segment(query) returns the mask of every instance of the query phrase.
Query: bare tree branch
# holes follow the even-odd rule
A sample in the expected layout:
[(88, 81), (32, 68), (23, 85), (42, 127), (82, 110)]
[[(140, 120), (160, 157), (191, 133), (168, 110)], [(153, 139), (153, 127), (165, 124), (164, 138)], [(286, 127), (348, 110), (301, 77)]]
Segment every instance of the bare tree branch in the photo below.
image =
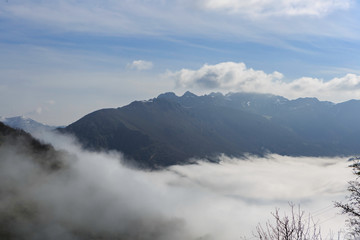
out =
[(360, 185), (359, 181), (360, 173), (360, 158), (356, 158), (354, 159), (350, 159), (354, 161), (354, 163), (349, 166), (353, 168), (353, 173), (356, 177), (356, 179), (352, 181), (349, 182), (348, 190), (350, 194), (347, 198), (347, 202), (346, 203), (340, 202), (335, 202), (335, 207), (337, 207), (341, 209), (343, 214), (344, 214), (348, 215), (347, 224), (350, 230), (350, 233), (353, 237), (358, 239), (360, 236)]
[(281, 216), (279, 210), (280, 209), (275, 209), (275, 213), (271, 213), (274, 219), (274, 223), (267, 221), (264, 228), (260, 223), (256, 228), (256, 232), (254, 235), (255, 238), (262, 240), (322, 240), (320, 228), (313, 220), (310, 215), (305, 219), (305, 212), (301, 210), (299, 205), (296, 209), (294, 204), (289, 203), (291, 209), (290, 216), (285, 215)]

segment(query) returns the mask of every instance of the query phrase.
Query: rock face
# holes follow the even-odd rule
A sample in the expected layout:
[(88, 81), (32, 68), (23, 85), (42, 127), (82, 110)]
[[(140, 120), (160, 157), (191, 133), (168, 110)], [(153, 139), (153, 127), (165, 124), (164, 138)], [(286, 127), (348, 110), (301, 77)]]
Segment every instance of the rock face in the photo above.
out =
[(153, 99), (146, 101), (136, 101), (126, 106), (115, 109), (104, 109), (96, 111), (85, 116), (62, 130), (75, 135), (86, 148), (97, 150), (119, 150), (142, 165), (149, 167), (165, 166), (188, 162), (190, 158), (212, 157), (222, 153), (232, 156), (240, 156), (246, 153), (261, 155), (269, 152), (288, 155), (301, 156), (327, 156), (360, 154), (360, 101), (351, 101), (338, 104), (320, 101), (314, 98), (303, 98), (291, 100), (278, 96), (263, 94), (237, 93), (224, 94), (216, 93), (200, 96), (187, 92), (182, 96), (177, 96), (173, 93), (164, 93)]

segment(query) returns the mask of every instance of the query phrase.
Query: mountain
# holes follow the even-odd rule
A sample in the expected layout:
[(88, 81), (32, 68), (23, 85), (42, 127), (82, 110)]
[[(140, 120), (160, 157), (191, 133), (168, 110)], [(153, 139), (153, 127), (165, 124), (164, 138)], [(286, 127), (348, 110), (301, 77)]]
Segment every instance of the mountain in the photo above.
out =
[(9, 126), (13, 128), (20, 129), (21, 129), (27, 132), (31, 133), (39, 131), (46, 131), (53, 130), (57, 127), (51, 126), (49, 126), (38, 122), (32, 119), (21, 116), (16, 116), (18, 117), (10, 117), (8, 118), (0, 117), (0, 121)]
[(360, 153), (360, 101), (355, 100), (339, 104), (320, 101), (314, 98), (300, 98), (292, 101), (282, 97), (267, 94), (231, 93), (224, 95), (220, 93), (212, 93), (208, 95), (199, 96), (187, 91), (183, 96), (177, 96), (173, 93), (165, 93), (147, 101), (136, 101), (126, 106), (115, 109), (102, 109), (89, 114), (60, 131), (74, 134), (86, 148), (96, 150), (117, 150), (122, 152), (128, 157), (133, 159), (141, 165), (148, 167), (158, 167), (184, 163), (188, 162), (190, 158), (205, 158), (212, 159), (222, 153), (232, 156), (240, 156), (246, 153), (261, 155), (269, 152), (287, 155), (302, 156), (325, 156), (348, 155)]

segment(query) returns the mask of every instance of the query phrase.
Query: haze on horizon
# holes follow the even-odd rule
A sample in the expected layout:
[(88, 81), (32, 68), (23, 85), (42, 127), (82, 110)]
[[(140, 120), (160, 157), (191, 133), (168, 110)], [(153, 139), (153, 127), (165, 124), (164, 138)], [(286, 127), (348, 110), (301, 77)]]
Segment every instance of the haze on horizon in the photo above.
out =
[(311, 97), (337, 102), (360, 98), (359, 39), (359, 2), (352, 0), (275, 1), (207, 0), (184, 1), (154, 0), (117, 1), (113, 0), (98, 1), (92, 0), (88, 1), (58, 0), (50, 1), (36, 0), (32, 1), (6, 0), (0, 2), (0, 76), (1, 117), (7, 117), (23, 115), (50, 125), (66, 125), (96, 109), (122, 106), (135, 100), (150, 99), (164, 92), (173, 91), (179, 94), (189, 90), (197, 94), (236, 91), (271, 93), (290, 98)]

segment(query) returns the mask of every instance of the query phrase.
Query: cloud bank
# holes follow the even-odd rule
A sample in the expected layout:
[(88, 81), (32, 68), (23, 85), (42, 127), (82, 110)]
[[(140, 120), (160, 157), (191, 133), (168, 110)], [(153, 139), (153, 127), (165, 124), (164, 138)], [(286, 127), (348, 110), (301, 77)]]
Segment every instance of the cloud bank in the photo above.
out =
[(26, 233), (26, 239), (95, 239), (100, 236), (109, 239), (123, 238), (132, 239), (238, 239), (242, 236), (250, 236), (258, 222), (263, 222), (270, 217), (270, 213), (277, 206), (283, 211), (287, 210), (288, 201), (301, 204), (303, 208), (313, 213), (325, 231), (330, 226), (335, 232), (344, 225), (343, 219), (332, 207), (332, 201), (342, 199), (346, 193), (347, 181), (353, 177), (345, 158), (297, 158), (275, 155), (259, 158), (250, 156), (245, 159), (233, 159), (222, 155), (220, 165), (201, 161), (197, 165), (175, 166), (157, 172), (147, 172), (127, 167), (123, 164), (124, 158), (117, 153), (90, 153), (79, 148), (75, 142), (67, 137), (43, 134), (38, 136), (53, 143), (56, 149), (63, 151), (64, 169), (54, 173), (47, 172), (37, 166), (28, 154), (20, 153), (14, 146), (0, 147), (0, 185), (2, 191), (7, 190), (12, 193), (0, 199), (1, 217), (5, 214), (19, 216), (15, 210), (24, 209), (26, 218), (17, 218), (12, 224), (20, 235)]
[(195, 70), (187, 69), (183, 69), (174, 72), (168, 71), (165, 76), (175, 81), (177, 88), (186, 89), (220, 91), (222, 92), (235, 91), (261, 93), (269, 93), (286, 97), (292, 99), (302, 97), (316, 97), (320, 99), (337, 102), (346, 101), (346, 100), (360, 98), (360, 76), (353, 74), (348, 74), (339, 78), (334, 78), (328, 81), (322, 79), (307, 77), (303, 77), (289, 82), (284, 80), (284, 75), (276, 71), (272, 73), (266, 73), (260, 70), (256, 70), (249, 68), (243, 63), (227, 62), (212, 65), (205, 64), (199, 69)]

